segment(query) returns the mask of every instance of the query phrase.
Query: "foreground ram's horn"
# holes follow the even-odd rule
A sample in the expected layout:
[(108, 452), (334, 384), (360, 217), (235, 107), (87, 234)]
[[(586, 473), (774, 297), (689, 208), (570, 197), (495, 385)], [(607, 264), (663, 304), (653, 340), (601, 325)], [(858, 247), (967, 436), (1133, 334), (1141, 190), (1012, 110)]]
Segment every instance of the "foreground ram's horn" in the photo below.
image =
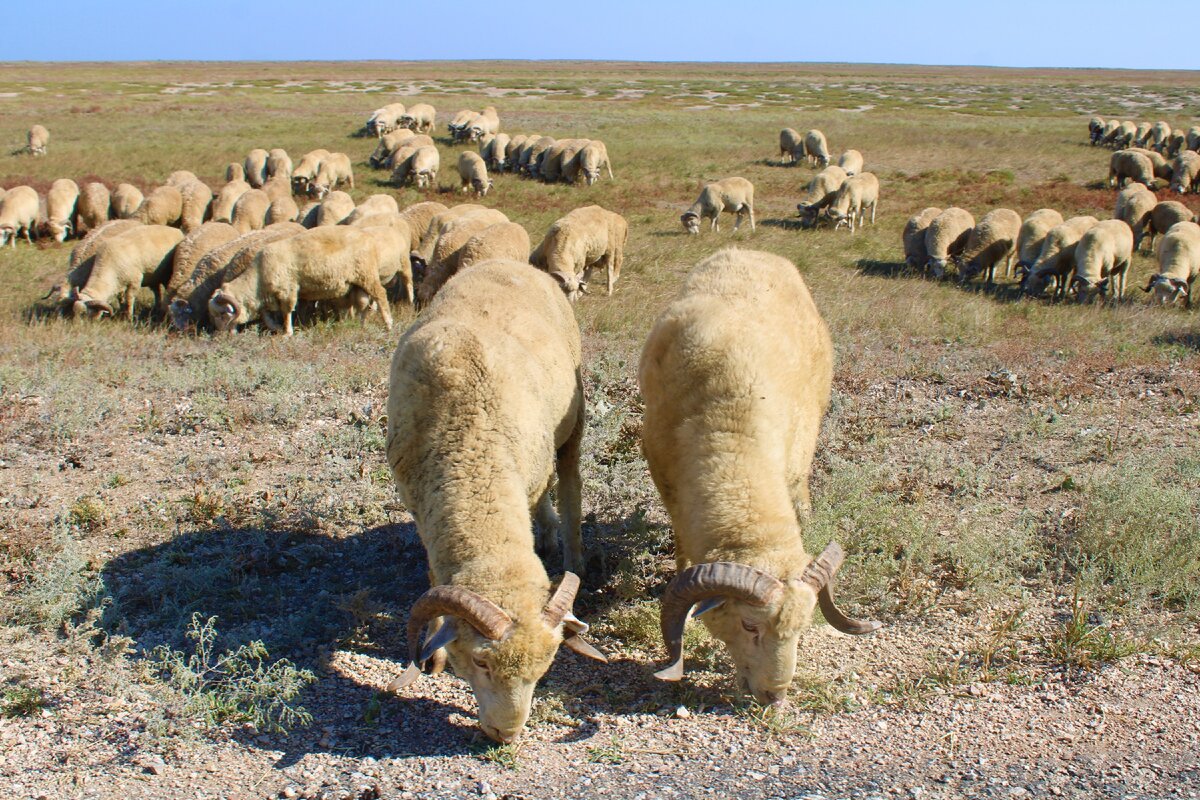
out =
[(574, 600), (580, 585), (580, 578), (575, 574), (568, 571), (563, 576), (557, 588), (548, 601), (542, 612), (544, 620), (552, 627), (557, 627), (571, 611)]
[(727, 597), (758, 606), (768, 605), (777, 599), (783, 589), (783, 583), (767, 573), (744, 564), (729, 562), (711, 562), (692, 566), (682, 571), (671, 581), (662, 599), (661, 614), (661, 629), (670, 662), (669, 666), (654, 674), (662, 680), (677, 681), (683, 677), (683, 633), (690, 611), (697, 603), (714, 598)]
[(410, 660), (415, 663), (419, 662), (421, 649), (420, 634), (431, 619), (441, 616), (457, 617), (468, 623), (483, 636), (492, 640), (499, 640), (506, 634), (512, 624), (511, 618), (495, 603), (472, 591), (461, 586), (441, 585), (433, 587), (426, 592), (413, 604), (408, 621), (407, 632)]
[(871, 620), (859, 620), (847, 616), (836, 606), (833, 595), (834, 576), (846, 556), (838, 543), (830, 543), (821, 554), (809, 564), (804, 573), (802, 580), (816, 590), (820, 609), (827, 622), (836, 629), (847, 634), (860, 635), (872, 632), (882, 627), (882, 623)]

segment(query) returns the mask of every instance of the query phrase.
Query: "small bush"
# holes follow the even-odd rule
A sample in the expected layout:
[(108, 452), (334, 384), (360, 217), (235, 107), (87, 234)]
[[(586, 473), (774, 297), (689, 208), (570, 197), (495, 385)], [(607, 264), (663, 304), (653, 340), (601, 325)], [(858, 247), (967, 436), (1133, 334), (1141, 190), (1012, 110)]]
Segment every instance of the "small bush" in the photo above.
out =
[(0, 715), (6, 718), (25, 717), (32, 716), (41, 710), (45, 704), (44, 697), (40, 691), (31, 687), (23, 686), (14, 686), (4, 690), (0, 700)]

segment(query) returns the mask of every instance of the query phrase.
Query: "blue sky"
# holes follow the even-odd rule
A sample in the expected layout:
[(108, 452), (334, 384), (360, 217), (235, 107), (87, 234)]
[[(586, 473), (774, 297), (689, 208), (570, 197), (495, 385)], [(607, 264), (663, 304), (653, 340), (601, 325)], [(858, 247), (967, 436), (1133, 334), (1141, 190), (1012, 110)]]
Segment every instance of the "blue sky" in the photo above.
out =
[(356, 2), (194, 0), (186, 4), (162, 0), (117, 0), (113, 4), (67, 0), (51, 5), (12, 0), (6, 4), (0, 60), (254, 60), (461, 59), (465, 58), (849, 62), (1170, 69), (1200, 69), (1200, 48), (1170, 46), (1176, 37), (1162, 35), (1166, 17), (1153, 23), (1127, 3), (1008, 0), (1000, 3), (949, 2), (941, 0), (901, 2), (806, 0), (699, 0), (665, 3), (637, 0), (580, 3), (478, 2), (471, 0)]

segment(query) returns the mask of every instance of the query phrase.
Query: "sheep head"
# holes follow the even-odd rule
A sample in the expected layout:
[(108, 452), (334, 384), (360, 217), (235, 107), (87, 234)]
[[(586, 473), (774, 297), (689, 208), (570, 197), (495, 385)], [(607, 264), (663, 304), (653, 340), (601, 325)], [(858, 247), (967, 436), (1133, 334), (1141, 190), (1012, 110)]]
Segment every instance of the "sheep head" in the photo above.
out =
[(69, 220), (47, 220), (46, 227), (47, 234), (53, 238), (56, 242), (63, 243), (71, 234), (72, 230), (72, 226)]
[(168, 310), (172, 324), (178, 330), (185, 331), (192, 327), (195, 321), (195, 313), (193, 308), (189, 302), (178, 297), (170, 303)]
[(570, 303), (576, 303), (580, 297), (587, 292), (587, 283), (582, 276), (571, 272), (555, 270), (549, 272), (550, 276), (557, 282)]
[(700, 219), (697, 213), (690, 211), (685, 213), (680, 217), (682, 225), (687, 233), (693, 235), (698, 235), (700, 232)]
[(222, 289), (214, 293), (208, 303), (209, 316), (216, 330), (223, 332), (229, 332), (235, 330), (238, 325), (248, 321), (247, 309), (231, 294)]
[[(461, 586), (445, 585), (432, 587), (413, 604), (407, 627), (410, 659), (410, 667), (387, 688), (394, 691), (415, 681), (425, 664), (439, 665), (438, 652), (444, 648), (455, 673), (470, 683), (478, 703), (480, 728), (492, 739), (505, 743), (513, 741), (522, 731), (530, 713), (535, 684), (548, 669), (561, 644), (581, 654), (605, 662), (606, 658), (582, 637), (588, 627), (570, 612), (580, 579), (568, 571), (539, 613), (526, 617), (514, 617), (483, 596)], [(421, 630), (440, 617), (441, 624), (421, 647)]]
[(810, 624), (814, 607), (819, 603), (826, 620), (843, 633), (859, 635), (879, 629), (880, 623), (849, 618), (837, 608), (833, 596), (833, 577), (845, 556), (838, 544), (831, 543), (819, 557), (809, 562), (799, 576), (777, 577), (748, 565), (728, 562), (712, 562), (691, 566), (675, 576), (662, 599), (661, 625), (671, 664), (655, 675), (662, 680), (675, 681), (683, 678), (683, 631), (689, 616), (700, 616), (712, 634), (724, 642), (735, 663), (739, 685), (763, 704), (783, 703), (795, 672), (796, 654), (799, 636)]
[(106, 314), (110, 316), (114, 315), (114, 311), (109, 303), (93, 298), (81, 292), (76, 294), (72, 306), (72, 314), (77, 317), (85, 317), (100, 318)]
[(1154, 292), (1156, 302), (1163, 305), (1173, 304), (1181, 298), (1190, 300), (1190, 287), (1187, 281), (1160, 274), (1151, 275), (1149, 282), (1143, 291), (1148, 293)]

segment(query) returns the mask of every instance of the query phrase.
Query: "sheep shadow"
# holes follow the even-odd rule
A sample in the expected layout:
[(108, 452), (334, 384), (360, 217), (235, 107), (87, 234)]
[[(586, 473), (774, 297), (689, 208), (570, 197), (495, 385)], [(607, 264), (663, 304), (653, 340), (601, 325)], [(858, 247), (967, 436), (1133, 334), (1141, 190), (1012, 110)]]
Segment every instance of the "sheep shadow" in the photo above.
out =
[(978, 278), (962, 284), (957, 275), (952, 273), (938, 279), (904, 262), (885, 261), (870, 259), (860, 259), (855, 263), (859, 273), (863, 275), (892, 279), (907, 279), (949, 284), (967, 293), (987, 296), (998, 302), (1016, 302), (1024, 297), (1019, 283), (996, 283), (989, 284)]
[(1169, 333), (1156, 335), (1151, 338), (1151, 342), (1156, 345), (1163, 346), (1167, 346), (1182, 347), (1196, 352), (1200, 352), (1200, 329), (1186, 333)]
[(757, 220), (757, 225), (769, 228), (775, 228), (783, 230), (800, 230), (807, 231), (816, 229), (816, 226), (809, 224), (802, 218), (797, 216), (789, 218), (769, 218)]

